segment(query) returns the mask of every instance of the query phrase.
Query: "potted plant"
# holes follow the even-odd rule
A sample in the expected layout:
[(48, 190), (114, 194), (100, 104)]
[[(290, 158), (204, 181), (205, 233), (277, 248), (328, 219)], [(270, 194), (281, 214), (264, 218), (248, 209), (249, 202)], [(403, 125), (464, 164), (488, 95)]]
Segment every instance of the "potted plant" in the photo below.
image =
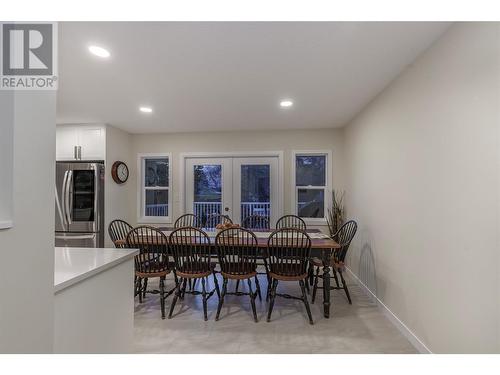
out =
[(345, 216), (344, 197), (345, 192), (336, 192), (334, 189), (332, 192), (332, 197), (331, 206), (328, 210), (327, 215), (327, 222), (329, 229), (330, 235), (333, 236), (343, 224), (345, 220)]

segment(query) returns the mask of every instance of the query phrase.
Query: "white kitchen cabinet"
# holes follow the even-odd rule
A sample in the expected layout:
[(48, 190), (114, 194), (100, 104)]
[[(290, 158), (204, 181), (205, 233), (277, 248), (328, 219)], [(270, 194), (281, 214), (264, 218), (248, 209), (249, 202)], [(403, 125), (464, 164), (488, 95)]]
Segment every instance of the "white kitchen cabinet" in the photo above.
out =
[(74, 149), (78, 144), (78, 133), (76, 127), (67, 125), (60, 126), (58, 125), (56, 129), (56, 160), (71, 160), (75, 159), (74, 153)]
[(105, 160), (105, 129), (102, 127), (85, 127), (79, 128), (79, 145), (81, 148), (81, 156), (82, 160)]
[(56, 160), (104, 160), (105, 158), (105, 126), (101, 125), (58, 125), (56, 131)]

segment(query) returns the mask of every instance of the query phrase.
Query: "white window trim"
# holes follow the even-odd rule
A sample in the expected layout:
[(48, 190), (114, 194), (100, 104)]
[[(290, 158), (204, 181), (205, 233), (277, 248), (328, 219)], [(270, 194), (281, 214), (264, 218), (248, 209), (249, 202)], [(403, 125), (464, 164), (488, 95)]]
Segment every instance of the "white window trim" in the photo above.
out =
[[(172, 173), (172, 153), (139, 153), (137, 157), (137, 215), (139, 224), (171, 224), (173, 215), (173, 196)], [(164, 217), (156, 216), (145, 216), (144, 191), (145, 191), (144, 180), (144, 164), (146, 158), (168, 158), (169, 162), (169, 168), (168, 173), (169, 177), (168, 186), (168, 216)]]
[[(326, 217), (322, 218), (302, 218), (306, 224), (313, 225), (327, 225), (326, 215), (331, 203), (332, 181), (332, 150), (292, 150), (291, 167), (291, 205), (293, 214), (298, 215), (297, 208), (297, 195), (298, 188), (303, 189), (312, 189), (316, 188), (325, 189), (324, 213)], [(326, 186), (306, 186), (296, 187), (296, 156), (317, 156), (319, 155), (326, 155), (326, 166), (325, 170), (326, 176)]]

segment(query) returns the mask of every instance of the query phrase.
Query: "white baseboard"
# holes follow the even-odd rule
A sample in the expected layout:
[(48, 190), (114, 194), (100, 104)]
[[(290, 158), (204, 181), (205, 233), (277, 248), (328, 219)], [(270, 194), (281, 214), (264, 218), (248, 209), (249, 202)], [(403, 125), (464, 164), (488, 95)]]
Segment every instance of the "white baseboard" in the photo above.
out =
[(432, 352), (411, 330), (389, 309), (352, 271), (350, 268), (346, 267), (346, 268), (349, 273), (364, 292), (367, 295), (375, 300), (383, 313), (394, 325), (410, 342), (420, 353), (427, 354), (432, 354)]

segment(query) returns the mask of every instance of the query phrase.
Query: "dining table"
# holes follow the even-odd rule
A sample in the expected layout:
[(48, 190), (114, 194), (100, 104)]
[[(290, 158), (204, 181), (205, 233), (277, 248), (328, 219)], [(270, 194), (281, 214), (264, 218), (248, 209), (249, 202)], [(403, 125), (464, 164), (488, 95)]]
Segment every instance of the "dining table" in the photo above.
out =
[[(331, 297), (331, 283), (330, 264), (333, 253), (336, 249), (340, 248), (339, 244), (329, 236), (316, 229), (307, 229), (306, 231), (311, 240), (311, 255), (322, 259), (323, 265), (323, 310), (325, 319), (330, 317)], [(257, 248), (266, 248), (268, 244), (269, 235), (273, 232), (273, 229), (264, 230), (260, 229), (253, 231), (257, 239)], [(207, 234), (210, 239), (210, 244), (208, 245), (215, 247), (215, 238), (218, 232), (218, 230), (201, 228)], [(157, 227), (161, 231), (168, 237), (175, 229), (171, 227)], [(117, 240), (114, 245), (121, 246), (126, 244), (126, 240)], [(137, 246), (141, 244), (133, 244)]]

